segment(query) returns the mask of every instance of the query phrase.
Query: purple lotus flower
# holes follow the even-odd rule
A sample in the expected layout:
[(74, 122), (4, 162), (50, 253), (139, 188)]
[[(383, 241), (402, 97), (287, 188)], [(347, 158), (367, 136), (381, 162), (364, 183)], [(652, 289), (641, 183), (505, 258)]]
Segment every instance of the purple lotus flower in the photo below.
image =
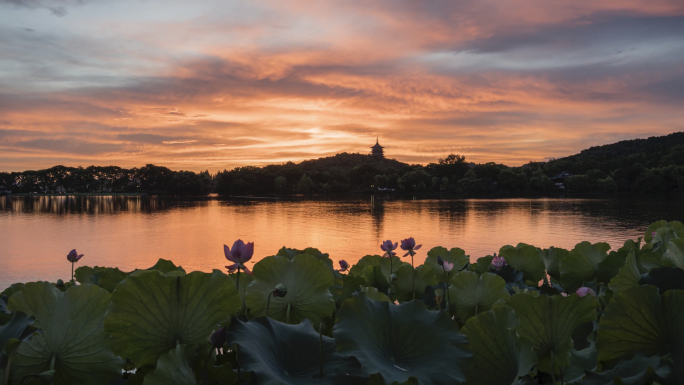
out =
[(224, 252), (226, 259), (234, 263), (234, 264), (226, 267), (230, 273), (239, 268), (244, 270), (247, 274), (251, 275), (253, 274), (244, 264), (252, 258), (254, 250), (254, 242), (245, 243), (239, 239), (234, 243), (232, 248), (230, 248), (226, 245), (224, 245)]
[(506, 261), (504, 258), (504, 257), (497, 256), (495, 252), (491, 263), (492, 267), (493, 266), (498, 270), (507, 265)]
[(337, 271), (341, 272), (344, 272), (348, 270), (349, 266), (349, 265), (345, 260), (341, 260), (340, 259), (339, 264), (341, 268)]
[(210, 341), (214, 349), (222, 347), (225, 344), (226, 340), (226, 327), (224, 326), (217, 330), (212, 333), (210, 337)]
[(596, 296), (596, 293), (591, 288), (585, 287), (579, 287), (581, 288), (577, 289), (576, 294), (581, 297), (584, 297), (588, 295), (589, 294)]
[(85, 254), (78, 254), (76, 250), (74, 249), (72, 250), (71, 250), (67, 256), (68, 261), (74, 263), (79, 261), (84, 255)]
[(444, 261), (443, 267), (444, 271), (448, 273), (449, 272), (453, 269), (454, 265), (454, 263), (449, 263), (451, 262)]
[(444, 266), (445, 261), (444, 260), (440, 255), (439, 257), (438, 255), (437, 260), (438, 265), (443, 266)]
[(407, 251), (407, 253), (403, 256), (405, 257), (409, 255), (414, 255), (416, 250), (420, 249), (423, 245), (416, 245), (415, 239), (411, 237), (401, 241), (401, 249)]
[(394, 250), (398, 247), (398, 243), (393, 244), (391, 240), (386, 240), (380, 245), (381, 249), (385, 252), (382, 257), (389, 257), (394, 256), (397, 254), (392, 250)]
[(651, 237), (655, 237), (657, 233), (656, 231), (653, 231), (651, 235), (653, 236)]

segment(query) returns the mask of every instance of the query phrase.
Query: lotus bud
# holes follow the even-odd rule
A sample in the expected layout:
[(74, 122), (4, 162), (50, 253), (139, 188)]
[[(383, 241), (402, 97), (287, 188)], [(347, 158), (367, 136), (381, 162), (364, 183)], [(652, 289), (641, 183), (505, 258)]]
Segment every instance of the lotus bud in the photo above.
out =
[(651, 235), (653, 236), (651, 237), (655, 237), (657, 233), (656, 231), (653, 231)]
[(443, 266), (444, 266), (444, 260), (440, 255), (439, 257), (438, 255), (437, 260), (438, 265)]
[(210, 341), (214, 349), (222, 347), (225, 344), (226, 340), (226, 328), (225, 326), (213, 332), (210, 337)]
[(348, 267), (349, 269), (349, 265), (345, 260), (341, 260), (339, 261), (340, 269), (337, 271), (342, 272), (347, 271)]
[(392, 297), (390, 296), (394, 295), (394, 290), (391, 288), (389, 288), (388, 291), (388, 296)]
[(70, 251), (67, 256), (68, 261), (74, 263), (74, 262), (78, 262), (84, 255), (85, 254), (78, 254), (76, 250), (74, 249)]
[(593, 289), (586, 287), (580, 287), (576, 292), (577, 295), (581, 297), (584, 297), (588, 295), (589, 294), (596, 296), (596, 294)]
[(286, 296), (288, 290), (286, 286), (281, 283), (279, 283), (275, 288), (272, 293), (273, 295), (273, 297), (277, 297), (282, 298)]
[(56, 283), (56, 287), (63, 287), (64, 285), (64, 283), (62, 279), (58, 279)]
[(444, 296), (444, 289), (435, 289), (435, 299), (437, 303), (438, 307), (440, 306)]
[(397, 275), (393, 273), (394, 274), (391, 274), (390, 278), (391, 282), (393, 282), (397, 280)]

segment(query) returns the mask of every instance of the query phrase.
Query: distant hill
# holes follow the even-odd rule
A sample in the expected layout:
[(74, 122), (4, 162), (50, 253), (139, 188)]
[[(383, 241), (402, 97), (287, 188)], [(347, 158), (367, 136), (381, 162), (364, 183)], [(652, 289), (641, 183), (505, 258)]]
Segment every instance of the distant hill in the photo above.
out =
[(593, 179), (604, 179), (609, 177), (616, 183), (617, 191), (652, 192), (665, 192), (684, 187), (677, 181), (684, 176), (684, 132), (678, 132), (663, 136), (621, 141), (613, 144), (592, 147), (574, 155), (550, 161), (542, 166), (545, 174), (551, 177), (561, 172), (566, 171), (576, 175), (585, 175)]

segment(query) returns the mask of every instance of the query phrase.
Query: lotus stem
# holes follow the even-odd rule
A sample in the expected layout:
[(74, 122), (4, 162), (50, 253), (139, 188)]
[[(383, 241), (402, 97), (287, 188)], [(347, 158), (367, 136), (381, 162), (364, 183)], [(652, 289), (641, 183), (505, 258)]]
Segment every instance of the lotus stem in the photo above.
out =
[(415, 277), (414, 258), (414, 254), (415, 253), (411, 252), (411, 256), (412, 264), (411, 262), (412, 268), (412, 284), (413, 298), (415, 301), (416, 296), (415, 289)]
[(72, 266), (71, 281), (73, 284), (74, 280), (74, 263), (72, 260)]
[(551, 375), (553, 384), (556, 384), (555, 374), (554, 361), (554, 353), (555, 352), (551, 351)]
[(266, 313), (266, 317), (270, 316), (269, 315), (270, 300), (272, 295), (272, 292), (269, 292), (267, 300)]
[(323, 342), (322, 339), (322, 335), (323, 323), (319, 323), (319, 347), (320, 367), (320, 377), (323, 378), (323, 351), (322, 346)]

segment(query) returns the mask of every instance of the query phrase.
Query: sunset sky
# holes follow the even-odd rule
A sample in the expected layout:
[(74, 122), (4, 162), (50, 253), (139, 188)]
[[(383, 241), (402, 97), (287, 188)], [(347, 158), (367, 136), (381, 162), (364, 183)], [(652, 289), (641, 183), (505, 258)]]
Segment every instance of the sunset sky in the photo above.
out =
[(378, 134), (388, 157), (411, 163), (429, 163), (452, 152), (464, 154), (469, 162), (501, 162), (512, 166), (572, 154), (590, 146), (684, 130), (684, 0), (542, 0), (354, 1), (0, 0), (0, 171), (35, 169), (61, 164), (69, 166), (110, 165), (130, 167), (153, 163), (175, 169), (215, 171), (238, 166), (297, 161), (346, 152), (368, 153)]

